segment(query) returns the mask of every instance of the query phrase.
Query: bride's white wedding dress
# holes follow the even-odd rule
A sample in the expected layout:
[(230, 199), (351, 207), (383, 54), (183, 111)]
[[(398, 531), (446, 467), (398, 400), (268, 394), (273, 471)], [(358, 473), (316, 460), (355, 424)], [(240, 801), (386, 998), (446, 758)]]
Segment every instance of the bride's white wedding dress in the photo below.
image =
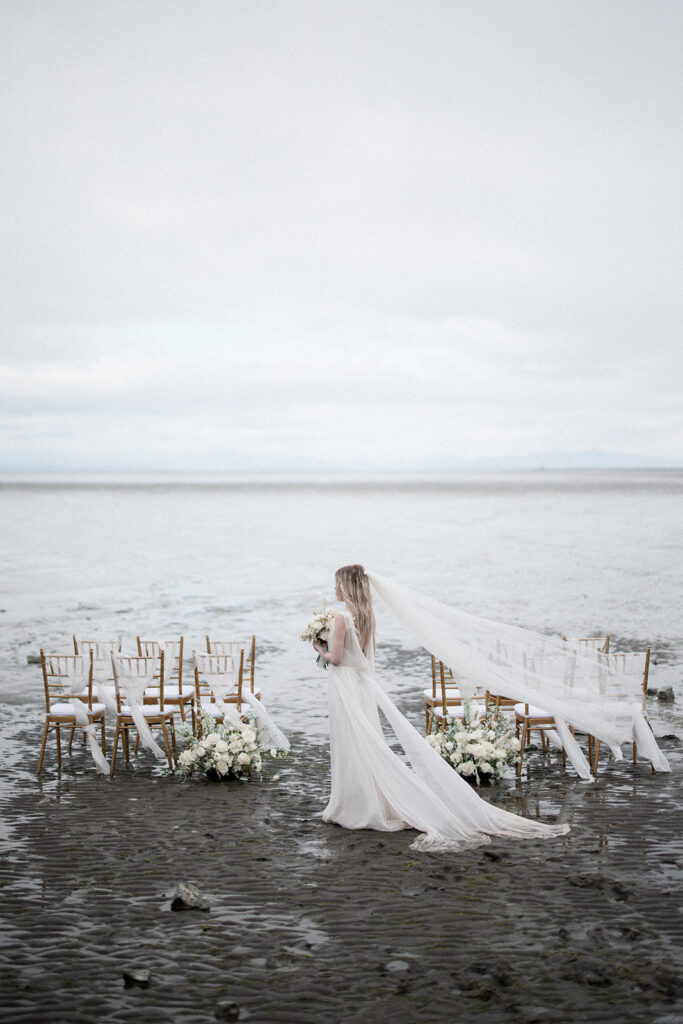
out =
[[(398, 710), (376, 681), (372, 656), (366, 657), (361, 648), (352, 617), (346, 610), (337, 617), (335, 625), (343, 618), (346, 628), (342, 660), (339, 666), (329, 665), (329, 714), (331, 769), (331, 795), (322, 819), (352, 829), (371, 829), (388, 832), (411, 827), (422, 833), (411, 845), (418, 850), (461, 850), (489, 843), (491, 835), (519, 838), (551, 838), (568, 832), (569, 825), (547, 825), (523, 818), (495, 807), (483, 800), (436, 752)], [(410, 766), (392, 751), (384, 737), (377, 708), (382, 711), (406, 753)]]

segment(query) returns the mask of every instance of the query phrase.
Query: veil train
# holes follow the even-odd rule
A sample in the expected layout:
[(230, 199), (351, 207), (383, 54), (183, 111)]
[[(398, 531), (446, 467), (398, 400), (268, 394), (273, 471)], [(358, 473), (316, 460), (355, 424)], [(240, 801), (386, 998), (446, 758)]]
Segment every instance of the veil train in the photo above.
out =
[(643, 714), (642, 691), (638, 680), (618, 670), (616, 659), (601, 652), (575, 650), (560, 640), (522, 628), (471, 615), (374, 572), (365, 572), (375, 592), (417, 641), (454, 671), (461, 691), (466, 697), (479, 687), (541, 707), (554, 716), (558, 734), (569, 760), (581, 778), (591, 780), (589, 764), (569, 729), (570, 724), (616, 748), (637, 738), (639, 752), (659, 771), (668, 772), (670, 768)]

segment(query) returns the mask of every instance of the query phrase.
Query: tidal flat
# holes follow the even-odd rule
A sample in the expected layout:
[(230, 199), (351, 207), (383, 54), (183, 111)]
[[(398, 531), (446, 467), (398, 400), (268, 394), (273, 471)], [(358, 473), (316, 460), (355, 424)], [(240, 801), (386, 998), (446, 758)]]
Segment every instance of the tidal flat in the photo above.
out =
[[(3, 765), (0, 775), (3, 839), (0, 927), (0, 1020), (8, 1022), (112, 1022), (203, 1024), (223, 1018), (263, 1022), (404, 1022), (472, 1020), (486, 1024), (616, 1022), (674, 1024), (683, 1015), (683, 862), (681, 774), (683, 747), (675, 735), (660, 740), (673, 772), (653, 775), (647, 762), (605, 763), (594, 785), (562, 770), (560, 755), (533, 750), (520, 782), (509, 778), (482, 790), (483, 797), (519, 814), (572, 825), (568, 836), (547, 841), (498, 840), (463, 854), (420, 854), (409, 847), (415, 833), (354, 832), (321, 822), (329, 777), (328, 750), (292, 731), (292, 760), (272, 763), (265, 781), (221, 783), (165, 777), (146, 753), (111, 779), (99, 777), (80, 742), (57, 773), (53, 738), (40, 779), (35, 776), (36, 723), (25, 707), (2, 711)], [(173, 912), (170, 904), (179, 882), (192, 882), (210, 901), (210, 910)]]

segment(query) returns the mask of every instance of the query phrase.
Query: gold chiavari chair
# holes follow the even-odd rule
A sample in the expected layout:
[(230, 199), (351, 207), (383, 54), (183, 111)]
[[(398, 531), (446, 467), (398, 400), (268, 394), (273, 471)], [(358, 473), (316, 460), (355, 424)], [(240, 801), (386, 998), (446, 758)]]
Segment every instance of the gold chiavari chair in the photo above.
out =
[(224, 720), (224, 704), (234, 704), (239, 715), (245, 715), (250, 706), (243, 699), (244, 648), (240, 647), (237, 654), (220, 654), (194, 650), (193, 655), (197, 714), (209, 713), (218, 723)]
[[(457, 687), (451, 684), (455, 681), (452, 673), (448, 674), (450, 670), (439, 660), (437, 666), (437, 673), (439, 692), (439, 700), (431, 709), (430, 719), (439, 730), (444, 731), (452, 720), (456, 718), (463, 719), (466, 713), (465, 702), (476, 703), (485, 702), (485, 695), (477, 692), (470, 698), (465, 698)], [(428, 726), (428, 732), (432, 730)]]
[[(543, 754), (548, 751), (548, 739), (545, 732), (555, 727), (555, 716), (544, 709), (526, 702), (519, 702), (514, 705), (515, 721), (515, 733), (520, 742), (519, 759), (517, 765), (517, 776), (521, 775), (524, 751), (528, 744), (532, 731), (539, 731)], [(524, 668), (542, 677), (544, 668), (544, 658), (540, 662), (534, 657), (530, 657), (524, 654)], [(566, 752), (562, 747), (562, 755), (563, 767), (566, 767)], [(573, 735), (573, 726), (568, 727)], [(545, 665), (547, 671), (551, 665)]]
[[(562, 639), (570, 648), (575, 650), (580, 654), (588, 654), (592, 652), (598, 655), (608, 655), (610, 648), (610, 634), (604, 636), (594, 637), (568, 637), (564, 634)], [(588, 760), (591, 764), (593, 760), (593, 748), (595, 740), (593, 736), (589, 734), (587, 737), (588, 745)]]
[[(56, 735), (58, 766), (61, 770), (61, 729), (65, 727), (70, 730), (70, 740), (75, 729), (80, 728), (75, 711), (69, 702), (75, 699), (86, 705), (89, 725), (100, 725), (102, 753), (106, 756), (105, 717), (105, 705), (92, 702), (93, 662), (92, 651), (85, 655), (68, 655), (46, 654), (42, 648), (40, 654), (46, 705), (44, 726), (37, 770), (37, 774), (41, 773), (48, 733), (53, 729)], [(74, 692), (76, 684), (73, 680), (78, 680), (78, 692)]]
[(456, 683), (451, 669), (438, 660), (434, 655), (430, 655), (431, 663), (431, 686), (422, 690), (425, 702), (425, 731), (428, 736), (432, 729), (434, 709), (442, 704), (441, 674), (443, 673), (445, 686), (449, 690), (453, 690), (458, 693)]
[(209, 635), (205, 636), (207, 653), (229, 655), (238, 655), (240, 650), (244, 650), (244, 683), (248, 683), (250, 691), (258, 700), (262, 696), (260, 687), (256, 688), (255, 681), (256, 639), (254, 634), (249, 641), (220, 641), (212, 640)]
[[(514, 698), (503, 694), (499, 692), (487, 689), (485, 695), (486, 705), (487, 709), (493, 709), (494, 717), (497, 721), (501, 709), (513, 709), (518, 702), (518, 698)], [(509, 657), (508, 644), (503, 640), (497, 638), (495, 649), (489, 653), (489, 660), (495, 665), (499, 666), (508, 664)]]
[[(610, 664), (620, 675), (635, 676), (641, 679), (642, 695), (642, 710), (645, 718), (651, 649), (649, 644), (643, 652), (612, 652), (609, 657)], [(607, 683), (610, 697), (618, 699), (622, 696), (624, 701), (628, 702), (631, 698), (629, 694), (620, 692), (620, 685), (618, 680), (613, 683)], [(597, 738), (593, 738), (594, 747), (592, 753), (592, 774), (597, 775), (601, 741)], [(634, 736), (632, 747), (633, 763), (637, 763), (637, 743)], [(651, 771), (655, 772), (654, 764)]]
[(517, 699), (504, 696), (500, 694), (495, 694), (490, 691), (486, 691), (486, 699), (487, 707), (493, 709), (495, 719), (498, 718), (501, 709), (510, 708), (514, 709), (518, 703)]
[[(544, 710), (529, 704), (520, 702), (514, 705), (515, 715), (515, 730), (517, 738), (520, 742), (519, 759), (517, 765), (517, 775), (521, 776), (523, 754), (530, 738), (531, 732), (535, 730), (540, 732), (541, 741), (543, 753), (546, 753), (548, 746), (548, 740), (545, 734), (546, 730), (553, 728), (555, 724), (554, 717)], [(563, 765), (565, 761), (565, 755), (563, 750)]]
[[(151, 729), (157, 726), (161, 731), (169, 767), (172, 769), (177, 758), (173, 710), (165, 706), (164, 697), (164, 655), (163, 650), (159, 656), (126, 656), (113, 653), (111, 657), (116, 698), (117, 712), (115, 734), (110, 773), (114, 774), (119, 736), (121, 736), (125, 759), (130, 761), (130, 728), (137, 729), (131, 706), (133, 695), (129, 690), (128, 675), (143, 681), (148, 681), (140, 708), (146, 724)], [(147, 690), (153, 698), (153, 703), (146, 703)], [(173, 753), (172, 755), (167, 726), (170, 726)], [(155, 675), (157, 662), (161, 662), (157, 679)]]
[[(159, 656), (163, 650), (164, 656), (163, 662), (164, 668), (164, 703), (171, 707), (178, 707), (182, 720), (186, 721), (185, 707), (189, 707), (193, 729), (196, 725), (194, 704), (195, 700), (195, 691), (194, 686), (183, 683), (183, 659), (184, 637), (180, 636), (179, 640), (169, 641), (161, 641), (143, 640), (138, 635), (136, 639), (138, 656)], [(145, 700), (151, 703), (155, 702), (156, 696), (152, 688), (149, 697)]]

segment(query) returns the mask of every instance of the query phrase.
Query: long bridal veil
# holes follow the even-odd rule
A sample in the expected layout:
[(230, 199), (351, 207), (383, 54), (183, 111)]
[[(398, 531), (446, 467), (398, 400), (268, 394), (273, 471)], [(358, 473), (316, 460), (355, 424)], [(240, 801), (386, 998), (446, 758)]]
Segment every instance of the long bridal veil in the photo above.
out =
[(560, 640), (531, 631), (469, 614), (373, 572), (366, 572), (372, 587), (398, 619), (419, 643), (452, 669), (465, 697), (479, 687), (541, 707), (554, 716), (559, 735), (568, 757), (581, 778), (591, 779), (588, 763), (569, 729), (570, 724), (615, 748), (635, 738), (640, 752), (658, 771), (669, 772), (670, 768), (643, 714), (641, 684), (638, 679), (619, 671), (617, 660), (599, 652), (581, 652)]
[[(454, 771), (400, 712), (375, 679), (371, 657), (367, 659), (361, 650), (351, 616), (347, 613), (343, 656), (341, 666), (331, 666), (329, 671), (332, 790), (323, 818), (351, 828), (373, 828), (388, 831), (410, 826), (421, 833), (411, 845), (413, 849), (429, 852), (442, 851), (456, 852), (490, 843), (491, 835), (521, 839), (548, 839), (567, 833), (568, 824), (549, 824), (527, 819), (498, 808), (479, 797), (470, 784)], [(405, 752), (409, 765), (394, 753), (384, 739), (375, 704), (383, 713)]]

